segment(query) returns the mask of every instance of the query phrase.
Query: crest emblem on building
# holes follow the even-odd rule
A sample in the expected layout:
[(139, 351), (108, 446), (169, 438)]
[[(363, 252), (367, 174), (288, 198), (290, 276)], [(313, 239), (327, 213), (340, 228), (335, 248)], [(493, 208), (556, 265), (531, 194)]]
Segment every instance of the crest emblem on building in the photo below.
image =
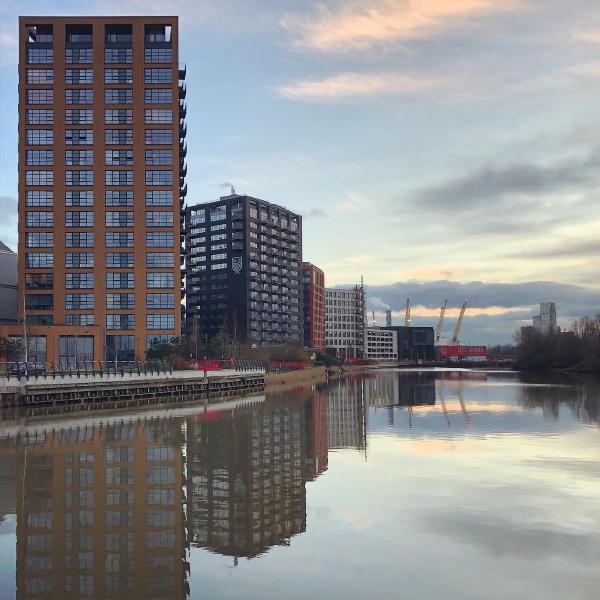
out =
[(231, 265), (233, 272), (235, 275), (239, 275), (241, 272), (243, 264), (243, 260), (242, 256), (234, 256), (233, 258), (232, 256), (232, 261)]

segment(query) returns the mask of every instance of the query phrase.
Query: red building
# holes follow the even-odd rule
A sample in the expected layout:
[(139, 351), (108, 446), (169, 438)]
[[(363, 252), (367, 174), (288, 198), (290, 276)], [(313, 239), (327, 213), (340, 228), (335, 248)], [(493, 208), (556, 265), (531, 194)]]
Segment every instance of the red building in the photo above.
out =
[(325, 344), (325, 288), (324, 275), (323, 271), (311, 263), (302, 262), (303, 286), (304, 318), (304, 345), (310, 348), (320, 350), (324, 348)]
[(487, 354), (487, 346), (451, 345), (442, 345), (437, 347), (438, 355), (439, 360), (456, 360), (479, 361), (486, 360)]

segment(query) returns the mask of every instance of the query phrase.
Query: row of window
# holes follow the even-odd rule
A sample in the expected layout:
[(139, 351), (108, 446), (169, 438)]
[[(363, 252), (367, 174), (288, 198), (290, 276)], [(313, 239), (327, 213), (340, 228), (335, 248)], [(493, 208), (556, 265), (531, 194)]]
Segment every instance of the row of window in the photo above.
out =
[[(133, 68), (104, 68), (104, 83), (109, 84), (133, 84)], [(93, 70), (88, 68), (68, 68), (65, 72), (65, 84), (93, 84)], [(173, 83), (173, 68), (144, 68), (144, 83)], [(41, 61), (29, 64), (52, 64), (53, 60), (47, 61)], [(44, 49), (35, 49), (43, 55), (44, 51), (52, 53), (52, 50)], [(39, 91), (48, 91), (52, 92), (52, 90), (27, 90), (27, 97), (30, 92)], [(45, 70), (44, 78), (49, 77), (48, 70)], [(41, 77), (37, 73), (34, 77)], [(40, 83), (53, 83), (45, 81)], [(29, 53), (33, 50), (29, 48)]]
[[(65, 122), (69, 125), (84, 125), (93, 123), (93, 109), (65, 109)], [(105, 109), (104, 124), (133, 124), (133, 109)], [(171, 124), (173, 121), (173, 111), (170, 109), (145, 109), (144, 122), (147, 124)]]
[[(65, 164), (68, 166), (93, 166), (93, 150), (65, 150)], [(172, 150), (163, 150), (156, 149), (145, 151), (145, 162), (146, 166), (171, 166), (173, 163), (173, 155)], [(26, 150), (26, 166), (52, 166), (54, 162), (54, 150)], [(133, 150), (105, 150), (105, 164), (108, 166), (129, 166), (133, 165)]]
[[(52, 145), (54, 142), (54, 133), (52, 129), (26, 129), (25, 139), (26, 145)], [(93, 145), (93, 129), (67, 129), (65, 132), (65, 145)], [(111, 145), (133, 145), (133, 129), (105, 129), (105, 143)], [(169, 129), (145, 129), (145, 145), (172, 145), (173, 139), (173, 131)]]
[[(104, 53), (104, 62), (108, 64), (131, 64), (133, 55), (132, 48), (105, 48)], [(167, 64), (172, 62), (173, 57), (171, 48), (144, 48), (144, 62), (147, 64)], [(67, 48), (65, 51), (65, 62), (68, 64), (91, 64), (93, 59), (93, 48)], [(54, 52), (52, 48), (27, 48), (27, 64), (52, 64), (54, 61)]]
[[(84, 294), (65, 294), (65, 310), (93, 310), (95, 295), (83, 293)], [(175, 295), (172, 293), (148, 293), (146, 296), (146, 308), (151, 309), (167, 309), (174, 308), (175, 304)], [(133, 309), (135, 305), (133, 293), (108, 293), (106, 296), (106, 309)], [(27, 295), (33, 298), (35, 295)]]
[[(25, 232), (25, 246), (29, 248), (50, 248), (54, 247), (54, 234), (50, 232)], [(94, 233), (90, 232), (67, 232), (65, 235), (65, 243), (66, 247), (78, 247), (83, 248), (90, 247), (94, 247)], [(134, 236), (133, 232), (106, 232), (105, 237), (105, 243), (106, 247), (133, 247), (134, 243)], [(173, 247), (173, 243), (174, 239), (173, 232), (146, 232), (146, 247)]]
[[(68, 186), (89, 186), (93, 185), (93, 170), (65, 170), (65, 184)], [(28, 170), (26, 173), (26, 185), (31, 186), (50, 186), (54, 184), (54, 171), (50, 170)], [(117, 170), (113, 171), (105, 171), (105, 184), (113, 186), (132, 186), (134, 181), (133, 171), (125, 170)], [(173, 185), (173, 170), (145, 170), (145, 185), (151, 185), (162, 186)], [(31, 156), (31, 159), (44, 160), (52, 160), (46, 155), (40, 155)]]
[[(134, 254), (130, 252), (106, 252), (106, 266), (110, 268), (132, 268), (134, 264)], [(170, 252), (146, 252), (146, 268), (166, 268), (174, 266), (174, 254)], [(94, 264), (94, 253), (76, 253), (66, 252), (65, 257), (65, 268), (92, 268)], [(26, 259), (25, 263), (27, 268), (52, 268), (54, 264), (52, 253), (26, 253)], [(52, 273), (45, 274), (26, 274), (26, 286), (30, 289), (51, 289), (53, 285)]]
[[(26, 207), (51, 207), (54, 203), (54, 192), (49, 190), (27, 190), (25, 197)], [(105, 205), (110, 207), (119, 206), (133, 206), (133, 191), (127, 190), (105, 190)], [(145, 206), (173, 206), (173, 194), (172, 190), (145, 190)], [(65, 191), (65, 202), (66, 206), (94, 206), (93, 190)]]
[[(65, 273), (65, 285), (66, 289), (93, 289), (95, 284), (95, 277), (93, 273)], [(175, 280), (173, 272), (150, 272), (146, 274), (146, 287), (150, 289), (173, 289)], [(135, 287), (134, 282), (134, 273), (108, 272), (106, 275), (106, 287), (110, 289), (132, 289)], [(29, 295), (38, 299), (44, 298), (45, 294)]]
[[(105, 213), (105, 225), (108, 227), (133, 227), (134, 223), (134, 213), (131, 211), (110, 211)], [(90, 211), (67, 211), (65, 214), (65, 225), (68, 227), (92, 227), (94, 223), (94, 214)], [(54, 224), (54, 213), (45, 211), (26, 211), (26, 227), (52, 227)], [(164, 227), (173, 225), (173, 213), (162, 211), (148, 211), (146, 214), (146, 226), (153, 227)]]

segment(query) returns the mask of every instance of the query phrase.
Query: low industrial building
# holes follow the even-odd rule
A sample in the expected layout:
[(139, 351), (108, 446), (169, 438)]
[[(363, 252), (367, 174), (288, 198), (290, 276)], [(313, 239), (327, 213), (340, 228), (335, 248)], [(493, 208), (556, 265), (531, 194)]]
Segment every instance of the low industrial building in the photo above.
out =
[(398, 360), (424, 361), (425, 362), (433, 361), (437, 358), (434, 343), (434, 331), (433, 327), (387, 326), (383, 329), (394, 331), (397, 333), (398, 352)]
[(364, 343), (364, 358), (369, 360), (380, 361), (398, 361), (398, 337), (396, 332), (390, 329), (383, 329), (379, 327), (367, 327), (365, 330)]

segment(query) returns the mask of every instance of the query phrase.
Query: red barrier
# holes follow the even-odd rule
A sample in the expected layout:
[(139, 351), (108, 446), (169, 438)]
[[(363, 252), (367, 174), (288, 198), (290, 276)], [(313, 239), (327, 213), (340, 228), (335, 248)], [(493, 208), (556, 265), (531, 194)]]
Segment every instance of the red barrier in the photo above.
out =
[(200, 370), (213, 371), (217, 371), (222, 370), (223, 366), (222, 365), (222, 361), (218, 360), (193, 360), (191, 362), (194, 369)]

